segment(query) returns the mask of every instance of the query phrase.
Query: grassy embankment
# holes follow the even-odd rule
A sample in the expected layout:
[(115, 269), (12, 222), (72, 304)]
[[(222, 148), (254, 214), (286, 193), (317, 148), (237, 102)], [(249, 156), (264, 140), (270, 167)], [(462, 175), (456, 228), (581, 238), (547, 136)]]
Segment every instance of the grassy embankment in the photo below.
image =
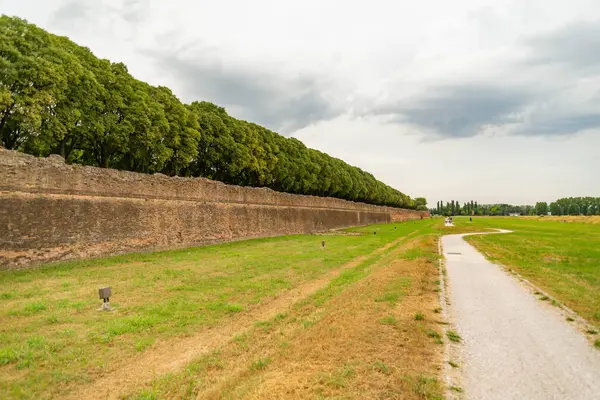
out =
[(486, 228), (500, 228), (514, 230), (511, 234), (472, 236), (466, 239), (491, 259), (514, 270), (595, 325), (600, 328), (600, 229), (597, 224), (597, 217), (509, 218), (494, 217), (490, 218), (476, 217), (471, 224), (467, 218), (455, 218), (456, 227), (467, 226)]
[[(225, 395), (232, 398), (254, 397), (269, 393), (284, 397), (344, 396), (352, 398), (395, 396), (410, 398), (439, 398), (442, 389), (437, 376), (441, 360), (441, 341), (436, 332), (438, 322), (437, 237), (445, 230), (437, 219), (353, 229), (363, 235), (302, 235), (256, 240), (182, 250), (141, 254), (58, 264), (25, 271), (0, 271), (0, 398), (96, 397), (98, 390), (141, 398), (205, 397)], [(114, 313), (98, 313), (97, 287), (106, 284), (112, 285)], [(153, 380), (155, 370), (168, 372)], [(326, 240), (326, 248), (321, 250), (321, 240)]]

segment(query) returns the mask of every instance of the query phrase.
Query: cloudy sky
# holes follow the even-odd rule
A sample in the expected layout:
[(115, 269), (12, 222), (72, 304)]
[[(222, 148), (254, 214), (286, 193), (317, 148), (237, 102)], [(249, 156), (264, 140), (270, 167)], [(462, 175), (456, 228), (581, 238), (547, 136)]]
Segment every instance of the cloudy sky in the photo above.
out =
[(65, 35), (94, 51), (97, 56), (126, 63), (134, 76), (151, 84), (168, 86), (184, 101), (207, 100), (226, 107), (231, 115), (261, 124), (373, 173), (377, 178), (410, 195), (427, 197), (431, 206), (439, 199), (527, 204), (567, 196), (600, 195), (600, 1), (516, 0), (394, 1), (246, 0), (0, 0), (0, 13), (22, 17), (54, 33)]

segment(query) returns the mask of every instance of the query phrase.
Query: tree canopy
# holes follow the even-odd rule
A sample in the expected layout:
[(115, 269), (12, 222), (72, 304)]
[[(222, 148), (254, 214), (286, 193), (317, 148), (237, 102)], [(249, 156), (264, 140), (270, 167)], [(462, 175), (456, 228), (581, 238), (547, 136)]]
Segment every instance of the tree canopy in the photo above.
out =
[(148, 173), (210, 178), (232, 184), (265, 187), (291, 193), (334, 197), (373, 204), (407, 208), (425, 208), (425, 198), (417, 201), (374, 178), (371, 174), (319, 151), (308, 148), (297, 139), (284, 137), (261, 126), (230, 117), (224, 108), (202, 101), (184, 104), (166, 87), (154, 87), (135, 79), (124, 64), (96, 58), (89, 49), (79, 46), (68, 39), (51, 34), (19, 18), (0, 16), (0, 141), (5, 148), (23, 151), (38, 156), (60, 154), (67, 162)]

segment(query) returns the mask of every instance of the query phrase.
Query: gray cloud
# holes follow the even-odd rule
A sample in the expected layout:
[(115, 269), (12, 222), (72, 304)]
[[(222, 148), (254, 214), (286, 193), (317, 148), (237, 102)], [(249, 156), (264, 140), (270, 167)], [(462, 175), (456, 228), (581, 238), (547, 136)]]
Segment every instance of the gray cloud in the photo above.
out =
[(97, 27), (103, 22), (107, 24), (110, 30), (114, 30), (114, 25), (119, 21), (123, 21), (130, 25), (134, 31), (138, 24), (147, 18), (149, 7), (149, 0), (124, 0), (119, 4), (114, 6), (93, 0), (68, 0), (53, 13), (51, 14), (50, 23), (54, 26), (64, 29), (85, 29), (90, 28), (90, 25)]
[(204, 60), (186, 60), (173, 53), (166, 54), (153, 51), (144, 51), (143, 53), (153, 58), (160, 70), (176, 77), (183, 89), (183, 96), (187, 101), (206, 100), (228, 108), (235, 117), (246, 119), (282, 133), (287, 134), (320, 121), (330, 119), (342, 113), (341, 107), (335, 106), (325, 93), (329, 85), (327, 81), (314, 75), (298, 73), (294, 76), (279, 74), (271, 70), (265, 65), (249, 68), (244, 68), (237, 65), (230, 65), (214, 59)]
[[(569, 95), (563, 87), (556, 88), (551, 86), (544, 88), (529, 89), (521, 84), (506, 83), (503, 87), (465, 83), (450, 87), (442, 86), (429, 89), (425, 96), (377, 110), (377, 114), (392, 115), (392, 122), (402, 122), (421, 127), (438, 138), (460, 138), (476, 136), (496, 127), (506, 127), (509, 134), (524, 136), (549, 136), (570, 135), (586, 130), (600, 127), (600, 102), (593, 98), (568, 101)], [(551, 98), (555, 103), (550, 107), (545, 103)]]
[(409, 123), (433, 134), (433, 138), (458, 138), (475, 136), (493, 127), (507, 127), (507, 133), (523, 136), (554, 136), (575, 134), (582, 131), (600, 127), (600, 100), (598, 95), (587, 95), (587, 91), (600, 90), (600, 23), (583, 21), (571, 24), (556, 30), (521, 39), (526, 51), (525, 57), (515, 62), (504, 62), (500, 80), (492, 74), (485, 80), (473, 83), (465, 79), (449, 86), (444, 84), (432, 85), (412, 99), (388, 102), (385, 106), (371, 110), (372, 114), (391, 116), (391, 122)]
[(578, 133), (590, 129), (600, 127), (600, 110), (596, 113), (575, 113), (568, 115), (544, 115), (536, 116), (530, 121), (518, 127), (514, 133), (519, 135), (530, 136), (547, 136), (566, 135)]
[(375, 112), (381, 115), (391, 115), (394, 122), (405, 122), (422, 127), (434, 132), (440, 136), (457, 138), (475, 136), (490, 126), (509, 124), (520, 122), (518, 115), (529, 99), (530, 95), (526, 91), (480, 84), (466, 84), (461, 85), (436, 87), (429, 90), (424, 97), (381, 108)]
[(150, 5), (148, 0), (125, 0), (119, 12), (119, 13), (123, 19), (131, 23), (138, 23), (146, 17), (149, 9)]
[(85, 22), (89, 20), (93, 16), (92, 7), (88, 4), (75, 1), (68, 1), (53, 13), (51, 17), (51, 24), (63, 28), (69, 28)]
[(527, 61), (534, 64), (540, 64), (561, 65), (570, 69), (574, 72), (584, 72), (596, 74), (600, 71), (600, 30), (600, 21), (580, 21), (547, 33), (531, 37), (524, 40), (525, 45), (528, 46), (530, 53)]
[[(356, 103), (343, 100), (353, 89), (351, 83), (346, 83), (347, 87), (333, 86), (330, 80), (318, 74), (286, 74), (267, 63), (239, 64), (219, 52), (196, 46), (181, 46), (184, 36), (164, 34), (156, 49), (139, 52), (151, 57), (161, 75), (172, 74), (178, 92), (185, 101), (206, 100), (224, 106), (236, 117), (249, 120), (286, 134), (350, 111), (360, 103), (364, 105), (355, 115), (386, 116), (392, 123), (409, 124), (434, 138), (460, 138), (476, 136), (496, 127), (507, 128), (508, 133), (524, 136), (549, 136), (568, 135), (600, 126), (600, 101), (583, 93), (594, 85), (600, 89), (600, 23), (592, 21), (576, 21), (552, 31), (522, 38), (515, 43), (520, 59), (500, 58), (477, 73), (477, 81), (459, 77), (450, 85), (444, 76), (437, 82), (429, 80), (426, 86), (410, 99), (398, 97), (383, 101), (377, 99), (371, 101), (355, 93)], [(108, 21), (110, 33), (121, 21), (132, 30), (127, 33), (135, 35), (149, 8), (147, 0), (124, 0), (113, 6), (90, 0), (71, 0), (54, 13), (52, 21), (66, 27), (101, 19)], [(396, 83), (395, 93), (403, 93), (403, 83), (401, 79)]]

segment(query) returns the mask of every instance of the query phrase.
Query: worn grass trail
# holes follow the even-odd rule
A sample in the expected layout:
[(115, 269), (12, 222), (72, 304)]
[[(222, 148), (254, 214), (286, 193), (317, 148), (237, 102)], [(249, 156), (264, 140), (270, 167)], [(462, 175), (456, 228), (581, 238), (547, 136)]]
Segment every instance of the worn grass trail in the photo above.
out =
[[(0, 340), (0, 397), (17, 398), (43, 398), (64, 397), (68, 394), (97, 396), (98, 392), (89, 391), (105, 382), (119, 388), (112, 395), (139, 384), (150, 375), (174, 370), (252, 325), (257, 320), (267, 320), (301, 299), (309, 297), (329, 282), (347, 278), (347, 272), (370, 265), (382, 253), (388, 253), (390, 245), (402, 238), (433, 232), (431, 220), (360, 228), (361, 236), (321, 236), (305, 235), (255, 240), (176, 251), (141, 254), (59, 264), (26, 271), (0, 272)], [(97, 287), (109, 283), (113, 288), (113, 305), (117, 311), (110, 313), (98, 313)], [(326, 240), (326, 250), (321, 249), (321, 240)], [(202, 335), (205, 341), (204, 345), (198, 341)]]
[(283, 313), (287, 312), (290, 306), (323, 288), (344, 271), (357, 266), (389, 248), (404, 238), (400, 237), (367, 255), (361, 256), (338, 268), (333, 269), (316, 279), (304, 282), (293, 288), (285, 290), (275, 296), (249, 308), (244, 312), (240, 312), (236, 318), (228, 323), (200, 331), (183, 339), (166, 341), (152, 350), (130, 360), (122, 367), (69, 395), (73, 399), (95, 399), (99, 397), (105, 399), (117, 398), (124, 393), (131, 391), (137, 386), (141, 385), (157, 376), (176, 371), (184, 367), (190, 362), (214, 349), (223, 345), (234, 337), (242, 334), (258, 321), (270, 320)]
[(178, 373), (165, 375), (145, 385), (129, 397), (136, 399), (169, 398), (228, 399), (346, 398), (350, 399), (377, 398), (442, 399), (442, 389), (439, 379), (443, 345), (430, 334), (439, 329), (438, 298), (436, 235), (430, 233), (412, 235), (376, 255), (374, 260), (366, 260), (345, 271), (320, 290), (298, 302), (285, 313), (278, 314), (272, 319), (256, 322), (252, 328), (189, 364)]

